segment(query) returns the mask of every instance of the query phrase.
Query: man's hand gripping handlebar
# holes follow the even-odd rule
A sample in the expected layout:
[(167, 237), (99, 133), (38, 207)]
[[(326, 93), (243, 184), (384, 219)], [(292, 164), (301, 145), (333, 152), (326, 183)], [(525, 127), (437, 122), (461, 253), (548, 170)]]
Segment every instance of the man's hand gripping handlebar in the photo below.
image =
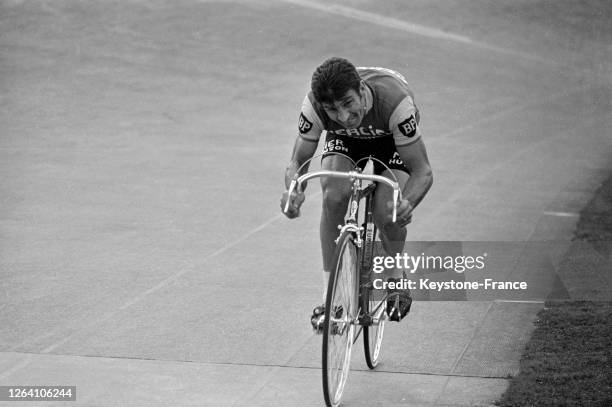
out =
[(292, 180), (289, 189), (283, 193), (281, 200), (281, 208), (284, 214), (290, 219), (297, 218), (300, 214), (300, 208), (305, 199), (305, 195), (300, 184), (300, 189), (296, 188), (296, 184), (297, 180)]
[(382, 183), (392, 188), (393, 192), (392, 222), (397, 222), (397, 215), (398, 205), (401, 201), (401, 190), (398, 183), (386, 177), (378, 175), (364, 174), (357, 171), (350, 171), (346, 172), (326, 170), (319, 170), (310, 172), (298, 177), (297, 174), (292, 178), (288, 189), (283, 195), (281, 202), (281, 208), (284, 214), (289, 218), (294, 218), (300, 215), (299, 209), (305, 198), (302, 186), (309, 179), (321, 177), (331, 177), (347, 179), (352, 181), (357, 180), (364, 180)]

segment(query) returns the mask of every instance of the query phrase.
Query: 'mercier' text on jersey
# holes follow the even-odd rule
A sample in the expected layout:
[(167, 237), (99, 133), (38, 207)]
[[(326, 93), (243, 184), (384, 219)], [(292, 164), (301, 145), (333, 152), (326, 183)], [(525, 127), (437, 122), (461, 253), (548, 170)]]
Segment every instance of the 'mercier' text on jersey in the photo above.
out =
[(422, 136), (418, 125), (419, 114), (415, 104), (413, 94), (403, 76), (395, 71), (383, 68), (370, 68), (358, 67), (357, 71), (371, 91), (372, 99), (366, 101), (368, 110), (358, 128), (346, 128), (329, 118), (321, 104), (317, 102), (311, 91), (304, 99), (298, 125), (300, 136), (305, 139), (313, 141), (318, 141), (323, 131), (334, 134), (364, 139), (372, 139), (382, 137), (393, 137), (396, 146), (402, 146), (410, 144), (416, 141)]

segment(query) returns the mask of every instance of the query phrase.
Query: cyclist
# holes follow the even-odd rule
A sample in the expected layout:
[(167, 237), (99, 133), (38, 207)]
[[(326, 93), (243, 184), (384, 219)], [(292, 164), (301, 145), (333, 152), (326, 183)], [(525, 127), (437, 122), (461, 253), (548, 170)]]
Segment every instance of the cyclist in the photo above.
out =
[[(348, 171), (355, 167), (347, 157), (354, 161), (371, 156), (383, 161), (391, 170), (401, 185), (403, 198), (398, 208), (398, 218), (396, 224), (391, 221), (392, 196), (390, 187), (378, 186), (374, 199), (374, 217), (385, 251), (392, 256), (402, 251), (406, 237), (406, 226), (411, 220), (411, 213), (427, 193), (433, 182), (433, 177), (419, 125), (419, 111), (416, 107), (413, 94), (404, 77), (393, 70), (382, 68), (357, 68), (346, 59), (334, 57), (325, 61), (314, 71), (311, 81), (311, 90), (303, 100), (293, 152), (285, 173), (285, 183), (286, 189), (299, 167), (314, 155), (322, 132), (326, 130), (326, 135), (321, 165), (324, 170)], [(343, 223), (350, 194), (350, 181), (333, 178), (321, 178), (323, 203), (320, 231), (323, 262), (323, 305), (325, 297), (339, 225)], [(387, 301), (387, 311), (391, 320), (399, 321), (408, 313), (412, 300), (407, 292), (399, 291)], [(286, 214), (290, 219), (298, 216), (305, 198), (303, 193), (294, 193), (290, 198), (286, 190), (281, 199), (281, 208), (290, 200), (289, 209)], [(317, 306), (313, 311), (311, 322), (316, 332), (321, 327), (325, 306)], [(389, 171), (374, 161), (374, 173), (390, 177)], [(401, 270), (393, 270), (391, 278), (402, 278)], [(300, 175), (309, 169), (306, 164)]]

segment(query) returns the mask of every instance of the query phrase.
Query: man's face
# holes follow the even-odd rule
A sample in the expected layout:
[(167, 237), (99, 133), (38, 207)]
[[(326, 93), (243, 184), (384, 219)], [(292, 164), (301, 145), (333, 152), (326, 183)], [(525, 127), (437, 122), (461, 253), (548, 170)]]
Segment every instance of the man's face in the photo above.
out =
[(326, 103), (322, 104), (325, 111), (330, 118), (345, 128), (355, 128), (359, 126), (365, 114), (365, 86), (362, 81), (359, 92), (357, 92), (353, 89), (351, 89), (343, 96), (332, 104)]

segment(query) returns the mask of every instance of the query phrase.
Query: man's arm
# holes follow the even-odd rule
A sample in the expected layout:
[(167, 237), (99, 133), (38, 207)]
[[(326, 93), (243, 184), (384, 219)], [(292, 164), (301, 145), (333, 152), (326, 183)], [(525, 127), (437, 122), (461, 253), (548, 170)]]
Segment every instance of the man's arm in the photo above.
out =
[(392, 131), (397, 151), (410, 175), (409, 179), (403, 187), (402, 192), (403, 199), (409, 201), (411, 208), (407, 208), (404, 215), (408, 215), (409, 211), (420, 203), (430, 188), (433, 182), (433, 175), (429, 162), (426, 149), (419, 126), (419, 113), (415, 104), (411, 92), (400, 102), (391, 115), (389, 121), (389, 127)]
[[(296, 139), (291, 159), (285, 171), (285, 187), (288, 189), (292, 179), (298, 171), (301, 166), (314, 155), (318, 144), (317, 141), (305, 139), (299, 136)], [(287, 190), (283, 193), (280, 204), (283, 211), (288, 218), (294, 218), (300, 215), (300, 205), (305, 201), (305, 196), (303, 192), (306, 188), (305, 182), (302, 186), (302, 191), (294, 191), (289, 198)], [(300, 172), (300, 176), (308, 170), (309, 164), (306, 164)], [(288, 199), (290, 203), (287, 213), (284, 211)]]
[[(301, 166), (313, 157), (318, 145), (319, 140), (323, 130), (323, 125), (307, 95), (304, 99), (298, 123), (298, 132), (294, 145), (291, 159), (285, 171), (285, 186), (288, 190), (292, 179), (296, 174)], [(290, 198), (285, 190), (281, 199), (281, 208), (284, 210), (288, 199), (290, 203), (289, 208), (285, 215), (290, 218), (299, 217), (299, 209), (305, 198), (303, 191), (307, 185), (303, 184), (302, 191), (294, 191)], [(308, 171), (309, 163), (301, 170), (299, 176)]]
[[(306, 139), (300, 136), (298, 136), (295, 141), (291, 159), (285, 171), (285, 187), (288, 188), (291, 180), (297, 172), (300, 166), (301, 166), (314, 155), (318, 145), (317, 141)], [(299, 175), (301, 175), (307, 172), (309, 165), (305, 165)], [(306, 185), (304, 185), (304, 190)]]
[[(285, 186), (288, 188), (293, 177), (296, 173), (299, 167), (313, 156), (317, 148), (319, 140), (324, 129), (323, 124), (310, 100), (309, 95), (306, 95), (302, 103), (301, 111), (297, 125), (298, 129), (298, 135), (295, 141), (291, 159), (285, 171)], [(308, 170), (308, 165), (302, 169), (300, 176)]]
[(409, 201), (413, 208), (419, 204), (430, 188), (433, 182), (433, 174), (429, 162), (425, 145), (420, 137), (418, 140), (410, 144), (396, 147), (401, 159), (409, 172), (410, 176), (403, 188), (402, 193), (402, 198)]

